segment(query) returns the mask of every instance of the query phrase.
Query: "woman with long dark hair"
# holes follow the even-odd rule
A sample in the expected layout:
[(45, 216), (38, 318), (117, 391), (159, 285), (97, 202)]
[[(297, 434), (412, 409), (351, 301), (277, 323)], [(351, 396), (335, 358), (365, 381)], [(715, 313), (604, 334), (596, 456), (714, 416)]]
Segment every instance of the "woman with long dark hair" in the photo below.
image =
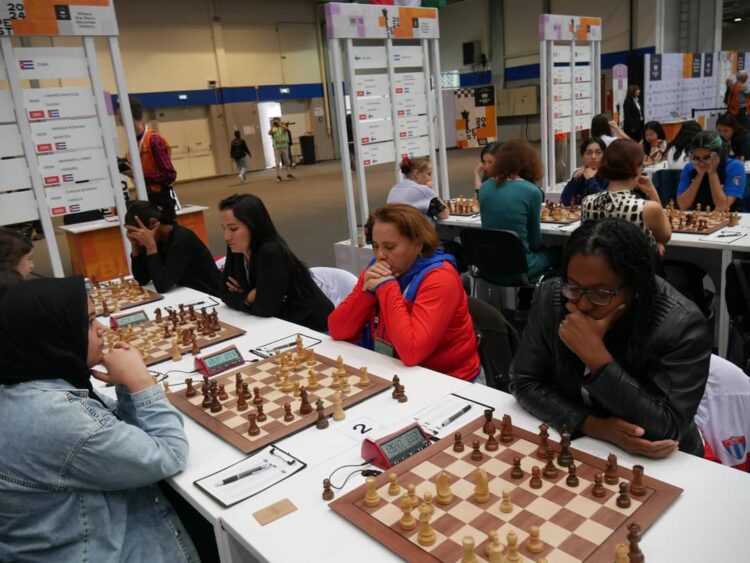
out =
[(474, 174), (473, 183), (475, 191), (478, 191), (482, 183), (488, 179), (488, 173), (492, 168), (495, 162), (495, 156), (502, 143), (494, 142), (490, 142), (483, 147), (480, 153), (480, 161), (474, 169)]
[(644, 164), (648, 166), (660, 163), (663, 160), (667, 147), (666, 135), (664, 129), (658, 121), (651, 121), (645, 124), (642, 144), (644, 152), (646, 156)]
[(221, 226), (228, 246), (221, 295), (223, 301), (230, 307), (263, 317), (273, 316), (320, 331), (327, 331), (327, 317), (333, 309), (333, 305), (314, 282), (308, 269), (292, 252), (285, 241), (277, 231), (263, 202), (253, 194), (236, 194), (221, 201), (219, 205)]
[(696, 135), (691, 142), (690, 149), (691, 162), (683, 168), (677, 192), (677, 202), (681, 210), (689, 210), (701, 205), (704, 210), (709, 206), (720, 211), (736, 210), (742, 200), (747, 185), (747, 181), (743, 162), (727, 157), (725, 143), (718, 133), (705, 131)]
[(693, 420), (706, 384), (712, 343), (705, 318), (696, 306), (655, 274), (648, 241), (642, 231), (633, 224), (617, 219), (586, 221), (571, 235), (561, 267), (562, 279), (545, 281), (540, 287), (511, 370), (511, 391), (526, 410), (559, 429), (564, 425), (574, 436), (584, 434), (613, 443), (629, 452), (655, 458), (666, 457), (677, 449), (702, 456), (702, 441)]
[(619, 138), (629, 138), (627, 134), (618, 126), (616, 122), (608, 120), (607, 116), (600, 114), (593, 117), (591, 123), (590, 136), (599, 138), (608, 146), (614, 141)]
[(583, 165), (574, 171), (570, 180), (566, 185), (559, 200), (563, 205), (568, 206), (572, 203), (580, 204), (583, 199), (589, 195), (599, 193), (607, 188), (608, 181), (602, 178), (598, 173), (606, 148), (604, 143), (599, 137), (591, 137), (584, 140), (580, 146), (580, 153), (583, 160)]
[(729, 113), (724, 113), (717, 119), (716, 126), (717, 131), (729, 146), (731, 155), (738, 159), (745, 160), (750, 160), (750, 134), (739, 122), (734, 116)]
[(690, 156), (690, 145), (693, 139), (698, 133), (702, 131), (702, 126), (696, 121), (692, 120), (683, 123), (674, 139), (668, 144), (664, 160), (667, 162), (670, 169), (681, 169), (689, 162)]
[(636, 141), (640, 141), (643, 130), (644, 119), (640, 99), (639, 100), (641, 91), (639, 86), (635, 84), (631, 84), (628, 88), (626, 96), (623, 105), (624, 118), (623, 123), (623, 127), (625, 134)]
[(31, 276), (34, 267), (33, 256), (33, 243), (29, 238), (9, 228), (0, 227), (0, 267), (16, 270), (22, 278), (27, 279)]

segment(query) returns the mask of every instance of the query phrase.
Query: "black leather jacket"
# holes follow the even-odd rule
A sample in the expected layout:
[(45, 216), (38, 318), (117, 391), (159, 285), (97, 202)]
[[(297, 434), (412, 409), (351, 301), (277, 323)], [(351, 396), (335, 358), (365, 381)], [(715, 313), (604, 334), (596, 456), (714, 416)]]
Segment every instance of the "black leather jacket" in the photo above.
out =
[[(707, 381), (712, 342), (705, 318), (695, 305), (658, 276), (652, 319), (645, 342), (642, 373), (632, 373), (629, 367), (626, 352), (629, 331), (627, 315), (613, 326), (605, 337), (605, 345), (615, 360), (593, 377), (583, 380), (585, 366), (565, 345), (558, 336), (558, 326), (566, 313), (559, 280), (549, 280), (540, 286), (511, 369), (511, 391), (526, 411), (558, 429), (565, 423), (575, 437), (587, 415), (616, 416), (644, 428), (648, 440), (678, 439), (682, 451), (702, 456), (703, 445), (693, 420)], [(588, 393), (588, 401), (583, 401), (582, 388)]]

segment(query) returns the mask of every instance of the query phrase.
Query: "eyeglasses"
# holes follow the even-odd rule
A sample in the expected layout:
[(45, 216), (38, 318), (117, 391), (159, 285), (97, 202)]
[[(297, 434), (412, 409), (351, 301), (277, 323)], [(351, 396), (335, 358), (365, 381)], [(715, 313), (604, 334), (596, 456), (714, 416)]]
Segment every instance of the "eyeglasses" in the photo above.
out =
[(600, 306), (606, 306), (610, 304), (614, 296), (618, 295), (624, 284), (615, 289), (593, 288), (586, 289), (582, 288), (576, 284), (566, 282), (561, 284), (561, 291), (564, 297), (576, 304), (584, 294), (592, 304)]
[(691, 159), (694, 163), (710, 163), (713, 157), (713, 155), (712, 155), (702, 158), (693, 156)]

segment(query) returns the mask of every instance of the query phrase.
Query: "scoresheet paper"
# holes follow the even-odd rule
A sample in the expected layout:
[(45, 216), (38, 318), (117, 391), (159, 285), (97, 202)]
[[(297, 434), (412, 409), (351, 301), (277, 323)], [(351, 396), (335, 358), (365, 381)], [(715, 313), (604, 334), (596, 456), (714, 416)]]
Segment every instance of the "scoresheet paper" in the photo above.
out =
[(282, 354), (288, 351), (294, 351), (296, 344), (296, 339), (298, 335), (302, 338), (302, 344), (304, 348), (308, 348), (320, 343), (320, 339), (308, 336), (300, 333), (301, 334), (293, 334), (288, 336), (259, 346), (249, 351), (262, 357), (267, 358), (275, 355), (275, 351), (278, 347)]
[[(427, 431), (439, 438), (443, 438), (464, 425), (469, 421), (481, 416), (485, 409), (490, 409), (494, 411), (493, 407), (453, 394), (448, 394), (434, 404), (418, 412), (414, 417)], [(449, 419), (453, 420), (443, 426)]]
[(254, 496), (288, 478), (305, 468), (306, 464), (297, 458), (275, 446), (271, 445), (256, 453), (226, 468), (194, 482), (196, 486), (212, 497), (224, 507), (228, 507)]

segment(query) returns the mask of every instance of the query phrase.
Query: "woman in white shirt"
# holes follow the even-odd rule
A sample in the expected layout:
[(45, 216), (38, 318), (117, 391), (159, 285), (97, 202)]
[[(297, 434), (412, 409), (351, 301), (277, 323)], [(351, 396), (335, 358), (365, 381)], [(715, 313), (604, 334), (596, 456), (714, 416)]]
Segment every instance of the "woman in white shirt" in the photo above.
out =
[(392, 187), (387, 198), (387, 203), (399, 203), (411, 205), (429, 218), (443, 220), (449, 217), (450, 213), (446, 205), (431, 188), (432, 178), (432, 166), (429, 157), (417, 157), (412, 159), (404, 157), (400, 165), (400, 169), (405, 178)]
[(701, 125), (695, 121), (688, 121), (683, 124), (675, 138), (667, 145), (667, 149), (663, 161), (668, 163), (668, 168), (680, 170), (690, 161), (690, 144), (692, 140), (702, 129)]

